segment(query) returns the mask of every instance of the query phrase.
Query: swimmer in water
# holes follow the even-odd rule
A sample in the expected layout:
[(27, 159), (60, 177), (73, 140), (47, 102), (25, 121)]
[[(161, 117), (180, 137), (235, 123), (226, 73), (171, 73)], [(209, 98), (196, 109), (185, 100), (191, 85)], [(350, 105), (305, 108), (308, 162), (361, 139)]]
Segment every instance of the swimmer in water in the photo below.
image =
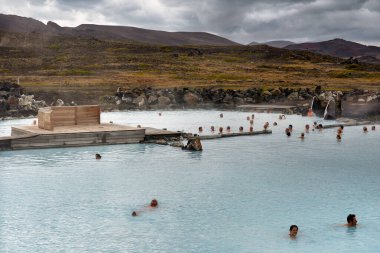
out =
[(302, 132), (299, 138), (302, 140), (304, 140), (305, 136), (306, 135)]
[(363, 132), (366, 133), (368, 132), (368, 130), (366, 126), (363, 127)]
[(152, 199), (150, 205), (150, 207), (154, 207), (154, 208), (158, 206), (158, 201), (156, 199)]
[(309, 117), (313, 116), (313, 113), (312, 108), (309, 108), (307, 113), (307, 117), (308, 115)]
[(201, 133), (203, 132), (203, 127), (201, 125), (198, 129), (200, 134)]
[(376, 129), (375, 125), (374, 127), (373, 125), (371, 129), (373, 130), (371, 131), (373, 131), (377, 130)]
[(145, 211), (148, 211), (148, 209), (155, 208), (159, 207), (158, 206), (158, 201), (156, 199), (152, 199), (149, 205), (150, 206), (144, 207), (144, 209), (137, 211), (133, 211), (131, 215), (134, 217), (138, 216), (141, 213)]
[(213, 126), (211, 126), (211, 132), (214, 133), (215, 131), (215, 127)]
[(219, 134), (222, 134), (223, 132), (223, 127), (219, 127)]
[(95, 156), (96, 160), (99, 160), (103, 157), (101, 155), (97, 153)]
[(296, 238), (296, 237), (298, 233), (298, 226), (296, 225), (291, 225), (289, 231), (289, 236), (292, 238)]
[(349, 214), (347, 217), (347, 224), (343, 225), (345, 226), (350, 227), (356, 227), (357, 223), (356, 215), (354, 214)]
[(229, 126), (228, 125), (226, 129), (227, 133), (230, 133), (231, 131), (231, 127)]
[(223, 118), (223, 113), (220, 113), (219, 117), (220, 115), (220, 118)]

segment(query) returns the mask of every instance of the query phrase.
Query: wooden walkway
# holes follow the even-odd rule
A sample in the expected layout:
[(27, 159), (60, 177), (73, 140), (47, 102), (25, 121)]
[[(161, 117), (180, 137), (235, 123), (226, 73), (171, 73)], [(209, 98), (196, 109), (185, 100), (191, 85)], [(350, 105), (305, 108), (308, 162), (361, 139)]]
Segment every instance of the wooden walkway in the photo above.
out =
[(256, 105), (250, 104), (248, 105), (243, 105), (237, 106), (238, 109), (246, 111), (274, 111), (283, 112), (290, 109), (295, 109), (296, 107), (297, 106), (287, 105), (261, 105), (263, 104)]
[[(202, 140), (215, 139), (232, 137), (245, 136), (250, 136), (264, 134), (272, 134), (272, 130), (265, 130), (261, 131), (246, 132), (230, 133), (217, 134), (207, 135), (202, 135), (196, 136), (198, 137)], [(196, 137), (191, 137), (188, 139), (192, 139), (196, 138)]]
[(54, 127), (52, 131), (39, 128), (40, 127), (34, 125), (24, 126), (16, 126), (12, 127), (12, 136), (0, 137), (0, 150), (34, 149), (39, 148), (71, 147), (101, 145), (120, 144), (138, 143), (150, 140), (181, 137), (180, 136), (184, 133), (146, 127), (148, 128), (137, 128), (123, 125), (113, 124), (97, 124), (93, 125), (75, 125)]

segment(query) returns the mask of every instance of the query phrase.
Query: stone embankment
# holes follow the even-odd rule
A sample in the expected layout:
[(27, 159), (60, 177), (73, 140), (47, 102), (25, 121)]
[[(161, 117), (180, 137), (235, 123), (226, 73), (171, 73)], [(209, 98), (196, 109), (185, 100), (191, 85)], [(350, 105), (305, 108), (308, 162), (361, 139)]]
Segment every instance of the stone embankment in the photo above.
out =
[(289, 88), (278, 88), (265, 90), (258, 88), (251, 88), (243, 90), (222, 89), (210, 88), (180, 88), (154, 89), (150, 87), (144, 88), (135, 88), (130, 90), (118, 89), (115, 95), (111, 96), (105, 96), (101, 99), (101, 103), (104, 109), (135, 110), (176, 109), (190, 108), (199, 109), (217, 108), (224, 109), (233, 109), (240, 105), (247, 104), (274, 104), (295, 105), (297, 107), (288, 113), (297, 113), (306, 115), (312, 105), (314, 113), (318, 116), (333, 119), (341, 116), (363, 118), (373, 115), (380, 115), (380, 92), (362, 90), (344, 91), (324, 91), (320, 85), (314, 89), (304, 88), (295, 89)]
[[(320, 85), (314, 89), (304, 88), (295, 89), (291, 88), (277, 88), (264, 90), (260, 88), (251, 88), (242, 90), (238, 90), (214, 88), (171, 88), (155, 89), (150, 87), (125, 90), (119, 87), (114, 95), (107, 95), (102, 97), (99, 102), (103, 110), (148, 110), (171, 109), (234, 109), (240, 105), (267, 104), (276, 105), (292, 105), (296, 107), (286, 112), (290, 114), (294, 113), (306, 115), (310, 107), (317, 116), (333, 119), (341, 117), (362, 118), (367, 118), (373, 115), (380, 115), (380, 92), (363, 90), (343, 91), (324, 91)], [(33, 95), (25, 95), (21, 86), (11, 82), (0, 82), (0, 118), (11, 117), (33, 116), (37, 115), (38, 109), (48, 105), (43, 101), (36, 101)], [(70, 105), (77, 105), (73, 102), (66, 104), (60, 99), (51, 105), (57, 106)]]

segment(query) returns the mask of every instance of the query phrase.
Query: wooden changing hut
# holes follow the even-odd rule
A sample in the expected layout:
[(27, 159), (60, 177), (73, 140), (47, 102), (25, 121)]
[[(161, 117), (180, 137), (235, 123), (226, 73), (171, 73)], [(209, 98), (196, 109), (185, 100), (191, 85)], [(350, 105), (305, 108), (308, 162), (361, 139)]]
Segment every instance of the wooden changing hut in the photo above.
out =
[(81, 125), (96, 125), (100, 124), (100, 107), (97, 105), (88, 105), (84, 106), (55, 106), (43, 108), (38, 111), (38, 126), (39, 128), (52, 131), (56, 127), (68, 126)]

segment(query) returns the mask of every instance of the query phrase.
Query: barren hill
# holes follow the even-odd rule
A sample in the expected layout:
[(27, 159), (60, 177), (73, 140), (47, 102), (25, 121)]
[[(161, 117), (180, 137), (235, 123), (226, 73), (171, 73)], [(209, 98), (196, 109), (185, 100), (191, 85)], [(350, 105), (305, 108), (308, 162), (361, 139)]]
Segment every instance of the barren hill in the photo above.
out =
[(238, 43), (216, 35), (204, 32), (171, 32), (151, 30), (133, 27), (123, 26), (114, 26), (87, 24), (83, 24), (76, 27), (61, 27), (57, 24), (49, 21), (47, 25), (37, 20), (13, 15), (8, 15), (0, 14), (0, 32), (28, 34), (33, 33), (66, 36), (79, 36), (87, 38), (94, 38), (103, 40), (132, 41), (151, 44), (174, 45), (204, 45), (219, 46), (238, 45)]

